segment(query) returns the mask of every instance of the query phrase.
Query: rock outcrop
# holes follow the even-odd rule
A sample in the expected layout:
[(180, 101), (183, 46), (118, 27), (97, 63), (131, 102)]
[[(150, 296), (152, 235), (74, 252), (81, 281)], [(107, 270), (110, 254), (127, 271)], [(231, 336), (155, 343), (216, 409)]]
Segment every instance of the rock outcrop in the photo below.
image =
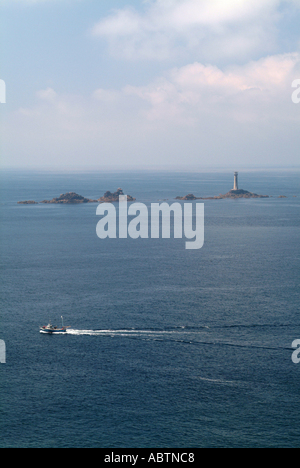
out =
[[(58, 198), (54, 198), (51, 200), (44, 200), (39, 203), (46, 204), (71, 204), (94, 203), (105, 203), (119, 202), (119, 196), (124, 195), (123, 191), (120, 187), (116, 192), (112, 193), (109, 191), (106, 192), (103, 197), (99, 198), (98, 200), (88, 199), (74, 192), (69, 192), (65, 194), (61, 194)], [(25, 204), (23, 205), (32, 204), (38, 204), (34, 201), (19, 201), (18, 204)], [(128, 195), (127, 198), (128, 201), (134, 201), (136, 199)]]
[(239, 189), (241, 190), (230, 190), (227, 194), (223, 195), (220, 195), (220, 198), (234, 198), (232, 199), (239, 198), (269, 198), (269, 196), (267, 195), (259, 195), (255, 193), (250, 192), (245, 190)]
[(176, 199), (190, 201), (200, 199), (196, 197), (192, 194), (189, 194), (183, 197), (176, 197)]
[[(103, 197), (99, 198), (97, 201), (100, 203), (106, 203), (119, 202), (119, 196), (120, 196), (124, 195), (123, 190), (120, 188), (118, 188), (116, 192), (112, 193), (109, 191), (106, 192)], [(136, 199), (129, 195), (127, 195), (127, 201), (136, 201), (134, 200)]]
[(54, 198), (51, 200), (45, 200), (41, 201), (41, 203), (48, 204), (71, 204), (92, 203), (97, 203), (97, 200), (94, 200), (88, 199), (82, 196), (77, 194), (74, 192), (70, 192), (65, 194), (61, 194), (58, 198)]
[(31, 204), (37, 204), (39, 203), (31, 200), (28, 201), (19, 201), (18, 204), (31, 205), (29, 204), (33, 205)]
[(181, 200), (214, 200), (230, 198), (230, 199), (247, 198), (269, 198), (269, 196), (267, 195), (260, 195), (240, 189), (241, 190), (230, 190), (228, 193), (224, 194), (220, 194), (219, 196), (209, 197), (196, 197), (192, 194), (189, 194), (183, 197), (176, 197), (176, 199)]

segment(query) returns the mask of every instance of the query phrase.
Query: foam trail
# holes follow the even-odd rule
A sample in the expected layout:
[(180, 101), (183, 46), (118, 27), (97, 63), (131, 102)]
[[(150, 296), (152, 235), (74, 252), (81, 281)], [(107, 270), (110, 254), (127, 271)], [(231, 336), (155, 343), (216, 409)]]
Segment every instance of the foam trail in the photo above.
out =
[(106, 335), (113, 336), (139, 336), (152, 335), (150, 336), (157, 335), (168, 335), (176, 333), (181, 333), (177, 331), (170, 331), (140, 330), (132, 329), (130, 330), (126, 329), (114, 330), (110, 329), (104, 330), (84, 330), (68, 329), (66, 334), (80, 336), (84, 335), (95, 336), (108, 336)]
[[(290, 351), (291, 347), (279, 346), (273, 347), (263, 343), (252, 342), (244, 342), (240, 340), (236, 341), (228, 341), (220, 336), (218, 339), (208, 339), (203, 340), (204, 337), (200, 330), (185, 330), (184, 327), (167, 330), (149, 330), (127, 329), (120, 329), (116, 330), (112, 329), (94, 330), (89, 330), (67, 329), (67, 333), (60, 333), (65, 335), (84, 336), (95, 336), (118, 337), (127, 337), (158, 341), (167, 340), (195, 345), (220, 346), (229, 346), (241, 348), (275, 350), (286, 350)], [(200, 327), (204, 329), (209, 327)], [(204, 331), (204, 335), (206, 336), (206, 331)]]

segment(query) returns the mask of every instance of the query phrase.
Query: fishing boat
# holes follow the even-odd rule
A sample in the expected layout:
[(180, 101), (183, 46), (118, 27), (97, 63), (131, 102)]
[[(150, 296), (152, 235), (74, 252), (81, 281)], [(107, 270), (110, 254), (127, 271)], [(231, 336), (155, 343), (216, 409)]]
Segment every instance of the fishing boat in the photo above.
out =
[(67, 325), (67, 327), (63, 325), (63, 318), (61, 315), (62, 322), (62, 326), (60, 327), (53, 326), (50, 321), (50, 319), (48, 324), (49, 325), (40, 327), (40, 333), (49, 334), (67, 333), (67, 328), (69, 328)]

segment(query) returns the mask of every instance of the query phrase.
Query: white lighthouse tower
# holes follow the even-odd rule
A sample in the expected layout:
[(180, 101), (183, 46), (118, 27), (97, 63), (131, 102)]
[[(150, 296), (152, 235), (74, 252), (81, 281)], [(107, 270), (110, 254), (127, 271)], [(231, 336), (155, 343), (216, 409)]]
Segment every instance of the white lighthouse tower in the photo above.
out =
[(238, 172), (234, 172), (234, 185), (233, 190), (236, 191), (238, 190)]

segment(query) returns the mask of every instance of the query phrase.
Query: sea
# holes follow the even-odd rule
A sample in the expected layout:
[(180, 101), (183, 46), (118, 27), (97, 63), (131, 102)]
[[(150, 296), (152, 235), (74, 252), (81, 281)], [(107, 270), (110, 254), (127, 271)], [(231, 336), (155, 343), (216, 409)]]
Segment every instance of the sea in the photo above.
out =
[[(96, 234), (98, 204), (64, 205), (49, 204), (19, 205), (17, 201), (50, 199), (72, 191), (91, 199), (98, 199), (108, 190), (114, 192), (118, 187), (147, 206), (159, 202), (173, 203), (176, 197), (192, 193), (196, 196), (208, 197), (228, 192), (233, 186), (232, 171), (191, 172), (145, 171), (44, 172), (2, 171), (0, 185), (0, 249), (1, 275), (0, 338), (6, 344), (6, 363), (0, 363), (0, 448), (213, 448), (300, 447), (300, 365), (293, 362), (293, 342), (300, 339), (299, 280), (300, 240), (300, 172), (295, 170), (245, 171), (239, 174), (239, 187), (271, 198), (205, 200), (205, 238), (203, 248), (196, 250), (185, 250), (185, 239), (99, 239)], [(59, 327), (62, 317), (68, 328), (67, 334), (52, 336), (39, 333), (39, 327), (50, 322)]]

